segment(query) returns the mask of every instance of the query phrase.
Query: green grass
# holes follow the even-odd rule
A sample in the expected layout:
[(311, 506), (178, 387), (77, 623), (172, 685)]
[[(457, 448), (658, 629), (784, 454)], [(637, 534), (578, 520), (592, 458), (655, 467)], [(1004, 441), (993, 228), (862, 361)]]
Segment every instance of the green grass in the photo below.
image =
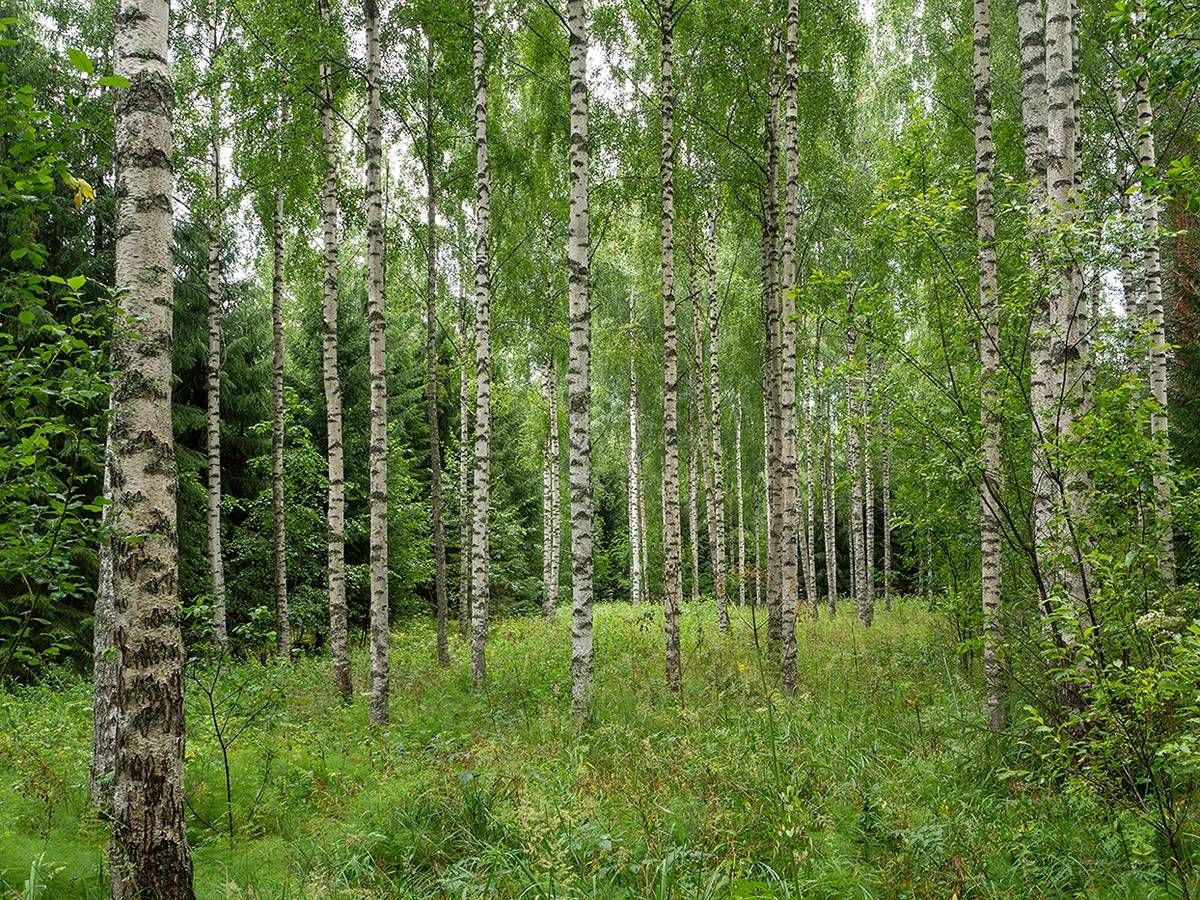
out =
[[(279, 696), (232, 746), (234, 846), (225, 832), (224, 773), (202, 695), (188, 690), (189, 831), (200, 898), (233, 897), (1092, 897), (1167, 896), (1147, 828), (1077, 791), (1035, 790), (1000, 778), (1013, 751), (984, 732), (979, 697), (938, 617), (906, 603), (865, 631), (845, 612), (835, 621), (801, 622), (798, 691), (790, 698), (762, 688), (776, 683), (774, 668), (756, 653), (747, 610), (736, 609), (733, 635), (719, 636), (712, 606), (689, 607), (684, 614), (685, 697), (682, 708), (664, 688), (661, 615), (647, 607), (603, 606), (596, 610), (596, 709), (592, 721), (578, 727), (569, 716), (569, 614), (553, 625), (534, 619), (505, 619), (491, 625), (488, 691), (471, 692), (466, 648), (456, 641), (451, 668), (436, 668), (431, 625), (415, 623), (393, 633), (391, 726), (375, 732), (367, 726), (365, 696), (345, 708), (334, 696), (325, 659), (304, 659), (286, 671), (240, 662), (221, 687), (246, 682), (240, 703), (253, 707), (277, 684)], [(105, 826), (87, 811), (86, 786), (90, 733), (90, 687), (84, 681), (69, 680), (0, 694), (0, 895), (21, 896), (35, 859), (46, 898), (103, 897)], [(357, 684), (365, 684), (365, 653), (355, 656)]]

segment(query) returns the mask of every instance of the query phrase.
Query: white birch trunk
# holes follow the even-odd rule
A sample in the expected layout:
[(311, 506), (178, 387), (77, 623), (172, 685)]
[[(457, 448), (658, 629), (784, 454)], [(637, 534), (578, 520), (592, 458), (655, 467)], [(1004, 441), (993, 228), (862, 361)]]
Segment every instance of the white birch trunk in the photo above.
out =
[(472, 555), (473, 561), (471, 656), (473, 685), (477, 690), (485, 687), (487, 678), (485, 648), (487, 635), (490, 594), (490, 539), (489, 529), (491, 424), (490, 231), (490, 204), (491, 192), (487, 124), (487, 82), (486, 57), (483, 31), (488, 18), (487, 0), (473, 0), (473, 46), (475, 177), (475, 244), (474, 267), (475, 296), (476, 398), (475, 458)]
[(674, 164), (675, 146), (673, 130), (674, 96), (673, 73), (673, 29), (675, 12), (673, 0), (659, 0), (659, 19), (661, 31), (660, 76), (660, 185), (661, 201), (660, 240), (664, 336), (664, 422), (663, 426), (664, 460), (663, 470), (665, 671), (668, 684), (676, 694), (682, 694), (679, 618), (682, 599), (679, 498), (679, 456), (677, 407), (678, 385), (678, 361), (676, 326), (676, 301), (674, 289)]
[(209, 234), (207, 268), (208, 320), (207, 385), (207, 509), (208, 543), (213, 609), (214, 636), (219, 648), (227, 647), (226, 595), (223, 562), (221, 523), (221, 501), (222, 495), (220, 429), (221, 323), (222, 319), (220, 253), (222, 187), (220, 165), (221, 94), (220, 77), (215, 70), (219, 49), (218, 26), (216, 6), (213, 2), (208, 22), (209, 36), (209, 65), (208, 78), (212, 80), (210, 103), (210, 174), (213, 204), (208, 223)]
[[(367, 303), (370, 391), (369, 487), (370, 493), (369, 532), (370, 607), (370, 697), (369, 720), (372, 725), (385, 725), (389, 717), (389, 628), (390, 624), (388, 582), (388, 483), (386, 312), (384, 289), (384, 249), (381, 163), (382, 153), (380, 77), (379, 15), (377, 0), (364, 0), (367, 52), (366, 206), (367, 251)], [(439, 476), (435, 475), (435, 499), (440, 499)]]
[[(1175, 579), (1174, 546), (1170, 484), (1168, 479), (1169, 455), (1167, 352), (1159, 229), (1159, 200), (1154, 191), (1141, 184), (1139, 188), (1144, 240), (1143, 261), (1147, 320), (1149, 324), (1150, 344), (1149, 386), (1152, 402), (1150, 422), (1151, 433), (1157, 443), (1158, 465), (1153, 477), (1155, 498), (1154, 509), (1159, 540), (1159, 566), (1162, 580), (1172, 586)], [(1142, 66), (1136, 84), (1139, 169), (1143, 172), (1157, 173), (1157, 162), (1154, 131), (1154, 112), (1149, 90), (1149, 74), (1142, 59)], [(1140, 1), (1136, 17), (1138, 24), (1145, 25), (1144, 0)]]
[(797, 356), (794, 289), (796, 281), (795, 258), (799, 206), (798, 139), (798, 0), (787, 0), (785, 120), (785, 197), (781, 276), (780, 408), (782, 417), (780, 462), (781, 466), (783, 526), (781, 536), (780, 572), (782, 639), (782, 684), (785, 691), (794, 690), (796, 674), (796, 617), (799, 598), (799, 528), (796, 399)]
[(706, 222), (705, 253), (708, 313), (708, 347), (711, 454), (709, 468), (712, 473), (714, 517), (713, 528), (715, 536), (712, 563), (719, 629), (723, 632), (729, 631), (729, 618), (726, 603), (726, 539), (721, 420), (721, 400), (719, 376), (718, 333), (719, 303), (716, 268), (717, 243), (715, 210), (710, 210)]
[(460, 637), (465, 641), (468, 636), (468, 625), (472, 609), (471, 594), (471, 498), (470, 471), (471, 467), (470, 380), (468, 365), (470, 350), (470, 339), (467, 323), (467, 301), (465, 275), (466, 265), (461, 265), (460, 270), (458, 309), (458, 329), (460, 349), (459, 362), (459, 434), (458, 485), (459, 551), (458, 628)]
[(744, 495), (742, 453), (742, 418), (741, 399), (740, 394), (736, 397), (735, 410), (735, 458), (737, 538), (738, 564), (737, 572), (738, 594), (738, 604), (745, 607), (747, 592), (746, 588), (747, 570), (744, 510)]
[(173, 262), (172, 257), (172, 87), (169, 63), (169, 4), (164, 0), (119, 0), (116, 13), (114, 71), (130, 81), (130, 87), (116, 93), (114, 117), (116, 223), (115, 286), (121, 315), (137, 323), (136, 331), (117, 328), (111, 347), (113, 379), (107, 467), (112, 496), (109, 511), (117, 673), (116, 695), (118, 711), (109, 870), (113, 897), (119, 900), (147, 897), (193, 898), (192, 865), (185, 830), (183, 665), (178, 587), (177, 482), (172, 421)]
[[(325, 160), (323, 195), (323, 382), (326, 406), (328, 470), (327, 561), (330, 616), (330, 638), (332, 665), (335, 684), (343, 700), (350, 701), (353, 691), (349, 659), (344, 550), (345, 514), (344, 454), (342, 428), (342, 402), (340, 378), (338, 370), (338, 234), (337, 163), (340, 151), (335, 130), (333, 102), (331, 62), (324, 58), (320, 64), (322, 141)], [(324, 28), (330, 28), (331, 16), (329, 0), (320, 0), (320, 12)]]
[(572, 712), (579, 719), (590, 713), (593, 700), (594, 659), (593, 632), (593, 505), (590, 421), (590, 255), (589, 160), (587, 57), (589, 35), (585, 0), (567, 0), (570, 108), (568, 283), (570, 339), (568, 382), (570, 447), (572, 591)]
[(642, 597), (642, 554), (641, 547), (644, 539), (641, 533), (641, 517), (639, 491), (640, 478), (639, 474), (640, 460), (639, 456), (637, 415), (638, 401), (636, 371), (631, 362), (630, 375), (629, 416), (629, 516), (630, 550), (630, 598), (633, 605), (640, 604)]
[(285, 441), (283, 304), (284, 282), (284, 195), (281, 186), (275, 189), (273, 226), (273, 246), (272, 317), (273, 347), (272, 394), (272, 503), (274, 579), (278, 649), (283, 659), (290, 659), (292, 641), (287, 591), (285, 497), (284, 488), (284, 447)]
[(833, 444), (833, 429), (832, 402), (827, 400), (824, 404), (824, 447), (822, 465), (823, 488), (822, 493), (822, 515), (823, 519), (828, 611), (832, 618), (836, 613), (838, 602), (838, 563), (836, 533), (836, 511), (837, 507), (836, 484), (834, 477)]
[[(999, 400), (997, 385), (1000, 372), (994, 185), (995, 150), (992, 129), (991, 23), (990, 0), (973, 0), (973, 65), (976, 231), (979, 283), (981, 424), (983, 439), (983, 468), (980, 486), (981, 529), (981, 577), (984, 673), (991, 730), (1000, 731), (1004, 724), (1002, 671), (1000, 659), (1001, 627), (1001, 569), (1002, 555), (999, 507), (1001, 448)], [(888, 516), (885, 504), (885, 535)]]

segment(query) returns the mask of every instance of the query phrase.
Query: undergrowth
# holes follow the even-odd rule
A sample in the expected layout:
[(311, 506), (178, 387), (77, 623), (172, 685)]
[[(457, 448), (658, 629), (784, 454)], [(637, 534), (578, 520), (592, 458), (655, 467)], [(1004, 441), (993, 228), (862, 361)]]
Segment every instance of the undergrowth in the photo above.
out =
[[(1081, 790), (1027, 785), (998, 775), (1014, 769), (1010, 746), (981, 730), (980, 702), (942, 620), (915, 604), (902, 604), (863, 630), (847, 611), (833, 621), (801, 622), (798, 689), (793, 697), (777, 693), (775, 668), (758, 654), (748, 610), (735, 609), (733, 635), (719, 635), (711, 605), (689, 606), (683, 616), (685, 688), (682, 706), (667, 691), (663, 677), (661, 615), (650, 607), (597, 607), (595, 716), (579, 726), (569, 716), (569, 615), (552, 624), (530, 618), (496, 620), (488, 640), (490, 687), (480, 695), (471, 692), (467, 647), (455, 641), (450, 669), (436, 667), (432, 626), (424, 622), (398, 628), (392, 642), (392, 725), (370, 730), (365, 695), (348, 707), (338, 702), (324, 658), (302, 659), (288, 667), (240, 661), (216, 675), (197, 663), (188, 681), (187, 812), (199, 898), (393, 897), (634, 898), (1170, 896), (1149, 827)], [(68, 676), (0, 695), (0, 896), (105, 897), (105, 824), (87, 810), (90, 685)], [(231, 793), (227, 809), (224, 767), (204, 678), (226, 735)], [(355, 655), (357, 685), (365, 685), (365, 650)]]

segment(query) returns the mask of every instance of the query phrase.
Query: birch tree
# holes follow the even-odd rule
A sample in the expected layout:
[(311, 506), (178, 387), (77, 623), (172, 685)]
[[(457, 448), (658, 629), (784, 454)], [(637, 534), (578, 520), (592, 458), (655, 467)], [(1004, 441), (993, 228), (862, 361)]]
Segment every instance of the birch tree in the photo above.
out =
[[(1000, 426), (997, 382), (1000, 367), (995, 234), (994, 174), (995, 152), (992, 130), (991, 23), (990, 0), (973, 0), (973, 65), (976, 228), (979, 282), (980, 357), (981, 361), (980, 395), (983, 442), (983, 468), (980, 489), (981, 528), (981, 578), (984, 643), (984, 666), (990, 727), (999, 732), (1004, 723), (1000, 657), (1001, 539), (999, 512), (1000, 494)], [(885, 541), (887, 537), (888, 516), (885, 505)]]
[[(1154, 190), (1145, 184), (1144, 174), (1157, 172), (1158, 165), (1154, 132), (1154, 110), (1150, 94), (1149, 71), (1144, 58), (1139, 58), (1135, 88), (1137, 115), (1137, 148), (1139, 169), (1143, 176), (1139, 188), (1144, 243), (1142, 264), (1145, 287), (1145, 314), (1149, 324), (1150, 352), (1149, 376), (1150, 395), (1153, 402), (1150, 419), (1151, 433), (1158, 445), (1159, 465), (1153, 474), (1154, 508), (1159, 537), (1158, 561), (1161, 577), (1169, 586), (1175, 582), (1174, 544), (1170, 486), (1167, 475), (1169, 463), (1169, 443), (1167, 381), (1167, 354), (1159, 228), (1159, 199)], [(1146, 15), (1144, 0), (1139, 0), (1134, 22), (1144, 28)]]
[[(338, 360), (338, 233), (337, 162), (340, 150), (335, 129), (331, 61), (326, 57), (321, 60), (319, 72), (321, 84), (320, 114), (325, 162), (323, 197), (323, 321), (322, 343), (323, 380), (326, 409), (328, 478), (327, 543), (331, 659), (335, 684), (344, 701), (349, 701), (353, 691), (349, 659), (344, 550), (345, 512), (344, 455), (342, 429), (342, 400)], [(319, 9), (324, 29), (331, 28), (330, 0), (320, 0)]]
[(222, 186), (220, 157), (222, 97), (221, 75), (217, 69), (219, 48), (219, 25), (217, 4), (214, 0), (210, 6), (207, 24), (209, 37), (207, 77), (210, 81), (209, 156), (212, 206), (209, 213), (206, 282), (208, 301), (207, 402), (206, 416), (207, 436), (207, 503), (208, 545), (212, 592), (214, 637), (220, 648), (228, 645), (228, 637), (221, 525), (222, 484), (221, 479), (221, 325), (222, 313), (221, 290), (221, 220)]
[[(284, 299), (284, 191), (280, 184), (274, 189), (274, 212), (272, 222), (272, 331), (273, 343), (272, 392), (272, 507), (274, 582), (278, 649), (284, 659), (290, 659), (292, 641), (287, 589), (286, 532), (284, 485), (284, 445), (285, 441), (283, 305)], [(279, 155), (279, 166), (283, 166), (282, 148)], [(281, 115), (281, 126), (286, 119), (286, 115)]]
[(587, 78), (588, 28), (586, 0), (567, 0), (570, 108), (570, 142), (568, 280), (570, 340), (568, 379), (570, 446), (572, 593), (572, 712), (579, 719), (591, 710), (593, 689), (593, 646), (592, 623), (593, 589), (593, 512), (590, 416), (591, 395), (590, 372), (590, 282), (588, 89)]
[(679, 623), (682, 594), (679, 499), (679, 461), (677, 407), (678, 385), (678, 361), (674, 283), (674, 152), (673, 116), (674, 112), (673, 57), (674, 0), (659, 0), (660, 50), (660, 196), (661, 200), (660, 239), (664, 342), (663, 499), (664, 533), (664, 614), (666, 679), (671, 689), (678, 694), (682, 692)]
[(193, 898), (191, 857), (185, 829), (183, 672), (184, 650), (181, 637), (176, 518), (177, 479), (172, 422), (173, 265), (172, 260), (172, 85), (169, 64), (169, 4), (164, 0), (119, 0), (116, 16), (114, 70), (131, 84), (115, 96), (116, 225), (115, 282), (120, 314), (137, 328), (116, 328), (110, 350), (113, 379), (106, 476), (111, 489), (111, 555), (117, 670), (117, 725), (109, 870), (111, 891), (116, 900), (144, 897)]
[(705, 253), (708, 317), (709, 402), (711, 419), (710, 434), (710, 462), (709, 469), (712, 473), (714, 520), (711, 526), (715, 536), (712, 563), (719, 629), (724, 632), (729, 631), (729, 618), (726, 606), (726, 580), (725, 513), (721, 427), (721, 400), (718, 353), (718, 327), (719, 309), (716, 264), (717, 242), (715, 209), (710, 209), (706, 218), (705, 239)]
[(488, 19), (487, 0), (473, 0), (473, 45), (475, 180), (475, 252), (474, 256), (476, 377), (475, 451), (472, 555), (473, 561), (471, 652), (473, 686), (478, 689), (486, 686), (486, 644), (490, 596), (489, 565), (489, 528), (491, 429), (491, 342), (490, 307), (491, 281), (490, 220), (491, 190), (487, 122), (488, 90), (484, 28)]
[(797, 45), (798, 35), (798, 0), (788, 0), (785, 78), (785, 195), (781, 274), (780, 407), (782, 419), (780, 457), (783, 491), (781, 500), (783, 515), (781, 567), (782, 681), (784, 689), (790, 691), (795, 688), (796, 666), (796, 645), (795, 620), (799, 598), (798, 509), (797, 502), (798, 484), (796, 406), (797, 348), (796, 343), (795, 258), (799, 195), (798, 154), (798, 118), (797, 103), (799, 68)]
[[(641, 545), (644, 539), (641, 529), (641, 519), (639, 489), (640, 479), (640, 464), (638, 440), (638, 399), (636, 369), (631, 361), (630, 368), (630, 385), (628, 407), (629, 431), (628, 487), (629, 505), (630, 565), (630, 598), (633, 605), (641, 603), (643, 574)], [(631, 296), (630, 315), (631, 332), (634, 325), (634, 305)]]
[[(462, 264), (459, 271), (458, 304), (459, 364), (459, 453), (458, 502), (459, 524), (459, 588), (458, 592), (459, 614), (459, 636), (466, 641), (472, 607), (471, 592), (471, 564), (472, 516), (470, 502), (471, 493), (470, 478), (471, 449), (470, 444), (471, 427), (470, 418), (470, 380), (468, 363), (470, 355), (470, 341), (467, 322), (467, 292), (465, 278), (466, 265)], [(459, 245), (463, 243), (460, 233)]]
[(448, 666), (450, 662), (448, 647), (448, 611), (444, 513), (441, 478), (442, 466), (438, 401), (437, 336), (437, 296), (438, 292), (436, 198), (435, 83), (434, 48), (431, 34), (426, 37), (425, 145), (424, 163), (426, 182), (426, 375), (425, 381), (426, 417), (429, 434), (431, 496), (430, 500), (434, 550), (437, 658), (440, 666)]

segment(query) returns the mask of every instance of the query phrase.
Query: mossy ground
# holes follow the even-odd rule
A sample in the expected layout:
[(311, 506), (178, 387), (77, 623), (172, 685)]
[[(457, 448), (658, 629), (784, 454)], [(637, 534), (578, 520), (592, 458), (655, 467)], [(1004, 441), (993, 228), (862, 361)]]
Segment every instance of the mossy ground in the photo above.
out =
[[(1165, 897), (1149, 830), (1083, 792), (1029, 787), (1002, 778), (1015, 749), (985, 733), (975, 679), (961, 668), (942, 620), (916, 603), (903, 603), (865, 630), (849, 614), (800, 624), (799, 687), (794, 697), (763, 689), (778, 679), (756, 649), (748, 610), (735, 609), (733, 635), (721, 637), (710, 604), (686, 608), (684, 615), (685, 696), (682, 708), (664, 687), (661, 614), (651, 607), (603, 606), (596, 609), (596, 705), (593, 720), (577, 726), (569, 715), (569, 613), (553, 624), (530, 618), (495, 620), (489, 640), (490, 685), (484, 693), (472, 693), (466, 648), (456, 639), (450, 669), (436, 667), (429, 623), (400, 627), (393, 633), (391, 726), (369, 729), (365, 696), (344, 707), (333, 693), (326, 659), (303, 659), (286, 670), (243, 661), (219, 680), (217, 694), (233, 731), (266, 703), (231, 748), (234, 838), (226, 833), (224, 773), (207, 702), (193, 684), (188, 693), (188, 819), (199, 897), (629, 897)], [(91, 688), (84, 680), (66, 679), (0, 694), (0, 896), (103, 897), (105, 825), (86, 810)], [(365, 651), (355, 657), (357, 684), (365, 684)]]

